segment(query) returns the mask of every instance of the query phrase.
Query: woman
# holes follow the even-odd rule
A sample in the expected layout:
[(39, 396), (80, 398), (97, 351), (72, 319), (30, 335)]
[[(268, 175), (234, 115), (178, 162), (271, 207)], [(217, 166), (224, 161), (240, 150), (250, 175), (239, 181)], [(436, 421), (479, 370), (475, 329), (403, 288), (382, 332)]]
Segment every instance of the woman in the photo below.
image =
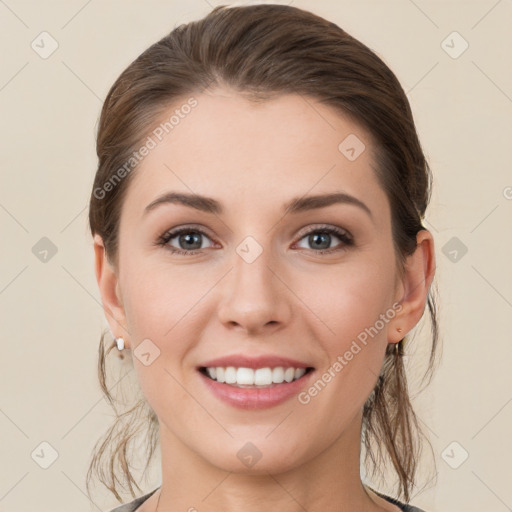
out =
[[(403, 358), (408, 333), (418, 324), (427, 305), (432, 317), (432, 349), (427, 374), (432, 372), (437, 341), (436, 309), (430, 290), (435, 270), (433, 237), (421, 224), (430, 196), (431, 174), (419, 142), (407, 98), (393, 73), (372, 51), (332, 23), (306, 11), (280, 4), (217, 8), (203, 19), (177, 28), (138, 57), (117, 79), (103, 105), (97, 139), (99, 163), (90, 202), (90, 225), (94, 240), (96, 278), (114, 342), (108, 347), (100, 343), (99, 378), (108, 399), (114, 402), (106, 383), (106, 357), (114, 347), (130, 351), (144, 399), (119, 418), (92, 459), (87, 482), (94, 470), (117, 498), (121, 473), (134, 496), (127, 448), (141, 427), (148, 432), (148, 464), (158, 440), (161, 448), (162, 486), (115, 511), (335, 511), (419, 511), (409, 504), (421, 445), (421, 433), (408, 396)], [(362, 482), (359, 463), (362, 445), (373, 476), (390, 462), (397, 475), (399, 491), (394, 499)]]

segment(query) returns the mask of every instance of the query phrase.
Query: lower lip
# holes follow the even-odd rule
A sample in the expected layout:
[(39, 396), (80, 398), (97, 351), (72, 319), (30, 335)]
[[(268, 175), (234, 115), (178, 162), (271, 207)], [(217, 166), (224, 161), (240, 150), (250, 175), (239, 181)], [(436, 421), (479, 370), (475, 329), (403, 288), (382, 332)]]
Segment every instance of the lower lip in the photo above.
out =
[(243, 409), (263, 409), (272, 407), (278, 405), (295, 396), (303, 389), (314, 371), (310, 371), (298, 379), (289, 383), (276, 384), (272, 387), (264, 388), (241, 388), (231, 385), (217, 382), (200, 372), (199, 373), (209, 390), (217, 397), (224, 402), (232, 406)]

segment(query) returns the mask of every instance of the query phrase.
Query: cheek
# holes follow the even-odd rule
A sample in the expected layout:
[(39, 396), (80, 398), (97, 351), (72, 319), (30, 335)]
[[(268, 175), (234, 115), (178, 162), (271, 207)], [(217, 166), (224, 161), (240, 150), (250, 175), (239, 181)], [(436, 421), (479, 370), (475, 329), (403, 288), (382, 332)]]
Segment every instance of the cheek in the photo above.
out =
[[(310, 300), (314, 305), (313, 309), (325, 324), (323, 331), (322, 339), (329, 340), (329, 351), (338, 353), (345, 348), (346, 344), (371, 327), (379, 320), (381, 314), (385, 314), (391, 305), (390, 301), (393, 282), (393, 276), (389, 266), (382, 262), (363, 261), (362, 258), (359, 264), (344, 267), (321, 282), (317, 281), (305, 302)], [(385, 331), (379, 321), (379, 330)], [(363, 339), (364, 335), (359, 336)]]
[[(320, 369), (317, 390), (323, 389), (325, 382), (325, 391), (319, 392), (322, 396), (312, 408), (321, 408), (334, 405), (332, 419), (334, 423), (343, 422), (347, 415), (356, 414), (365, 402), (374, 386), (381, 369), (387, 342), (387, 323), (395, 316), (395, 310), (392, 306), (391, 293), (394, 276), (391, 261), (383, 257), (379, 261), (361, 257), (358, 262), (339, 269), (330, 279), (321, 282), (305, 302), (311, 300), (312, 310), (316, 312), (322, 321), (315, 323), (315, 338), (320, 340), (327, 357), (326, 366)], [(304, 402), (312, 397), (304, 396)], [(311, 389), (313, 396), (318, 391)]]
[(123, 292), (125, 310), (129, 329), (136, 333), (145, 337), (153, 336), (158, 339), (163, 339), (176, 324), (189, 315), (193, 313), (205, 291), (211, 287), (211, 279), (202, 279), (191, 266), (185, 266), (157, 263), (142, 258), (138, 260), (134, 258), (123, 266), (125, 270)]
[[(135, 349), (144, 340), (149, 339), (157, 346), (160, 352), (156, 358), (147, 366), (136, 359), (137, 355), (133, 354), (135, 368), (138, 376), (139, 384), (148, 402), (159, 417), (167, 418), (171, 409), (178, 407), (194, 411), (194, 404), (178, 382), (183, 382), (182, 366), (188, 352), (199, 337), (198, 332), (200, 328), (192, 319), (201, 312), (201, 298), (210, 286), (200, 280), (194, 278), (194, 272), (191, 267), (151, 262), (148, 259), (132, 257), (129, 261), (124, 262), (123, 297), (128, 329)], [(150, 348), (150, 358), (154, 357), (154, 352)]]
[(327, 437), (341, 431), (350, 420), (360, 413), (363, 406), (375, 385), (381, 369), (386, 345), (386, 324), (380, 324), (380, 315), (386, 312), (386, 291), (375, 285), (375, 275), (370, 272), (364, 275), (355, 275), (344, 280), (337, 293), (330, 292), (321, 296), (321, 302), (317, 304), (322, 306), (320, 316), (328, 328), (320, 322), (315, 323), (320, 326), (313, 333), (326, 354), (325, 363), (318, 370), (316, 379), (299, 397), (299, 402), (305, 406), (305, 421), (308, 429), (314, 430), (318, 427), (317, 420), (322, 419), (322, 427)]

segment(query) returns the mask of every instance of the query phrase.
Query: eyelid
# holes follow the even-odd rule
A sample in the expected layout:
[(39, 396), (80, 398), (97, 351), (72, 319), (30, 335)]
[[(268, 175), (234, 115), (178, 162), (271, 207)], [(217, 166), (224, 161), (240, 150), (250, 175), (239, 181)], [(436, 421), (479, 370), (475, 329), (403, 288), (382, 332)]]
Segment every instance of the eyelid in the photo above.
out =
[(301, 230), (297, 236), (300, 240), (305, 236), (313, 232), (322, 231), (331, 231), (336, 232), (340, 234), (346, 235), (347, 238), (353, 239), (351, 233), (346, 229), (338, 226), (327, 224), (319, 224), (317, 225), (309, 225), (305, 228)]

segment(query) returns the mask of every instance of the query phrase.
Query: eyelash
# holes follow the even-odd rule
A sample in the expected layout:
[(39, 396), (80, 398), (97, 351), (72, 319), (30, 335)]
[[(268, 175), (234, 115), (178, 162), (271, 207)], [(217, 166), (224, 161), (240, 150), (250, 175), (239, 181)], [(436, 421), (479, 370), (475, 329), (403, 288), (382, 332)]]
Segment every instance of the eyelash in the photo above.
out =
[[(188, 250), (178, 249), (169, 245), (168, 246), (169, 241), (183, 233), (194, 233), (203, 235), (210, 238), (206, 232), (199, 228), (194, 228), (184, 226), (186, 227), (179, 228), (166, 232), (158, 238), (156, 245), (165, 247), (175, 254), (179, 254), (184, 256), (201, 253), (202, 249)], [(328, 234), (337, 236), (342, 241), (344, 246), (350, 246), (354, 245), (354, 241), (347, 231), (342, 229), (329, 226), (321, 226), (310, 230), (302, 235), (299, 241), (314, 233)], [(336, 252), (344, 249), (343, 247), (333, 248), (312, 251), (318, 254), (324, 254)]]

